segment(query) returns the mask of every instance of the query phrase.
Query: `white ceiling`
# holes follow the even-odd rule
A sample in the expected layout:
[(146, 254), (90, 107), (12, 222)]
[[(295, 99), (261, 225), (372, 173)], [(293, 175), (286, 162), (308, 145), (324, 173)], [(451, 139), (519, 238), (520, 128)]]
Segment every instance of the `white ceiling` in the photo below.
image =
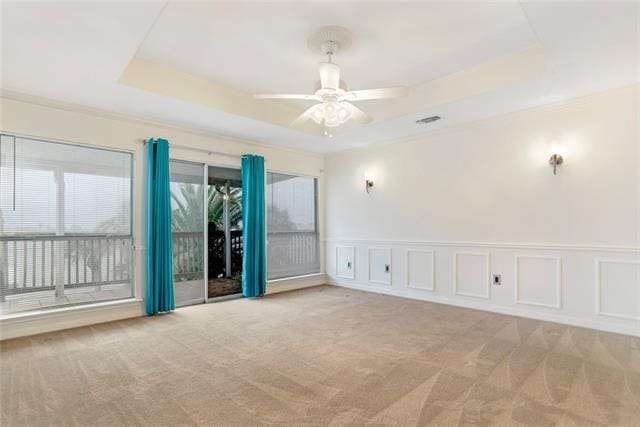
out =
[[(326, 153), (413, 135), (497, 114), (549, 103), (639, 81), (639, 3), (473, 2), (280, 3), (214, 2), (6, 3), (2, 7), (2, 89), (20, 92), (278, 145)], [(352, 89), (398, 85), (410, 86), (412, 95), (400, 100), (364, 102), (358, 105), (375, 119), (372, 124), (339, 127), (333, 140), (293, 130), (275, 120), (262, 120), (214, 100), (201, 101), (119, 82), (133, 59), (150, 61), (155, 67), (178, 70), (241, 94), (284, 92), (311, 92), (316, 81), (316, 66), (323, 58), (307, 49), (307, 36), (323, 25), (343, 25), (354, 34), (353, 46), (333, 58), (342, 68), (343, 78)], [(444, 120), (425, 126), (415, 125), (415, 119), (437, 114)], [(302, 111), (304, 104), (286, 104), (295, 112)]]
[(339, 25), (349, 29), (355, 38), (351, 47), (333, 57), (342, 69), (342, 76), (353, 89), (382, 86), (406, 85), (413, 86), (455, 71), (463, 66), (536, 45), (535, 38), (518, 3), (474, 3), (462, 8), (456, 3), (441, 3), (434, 7), (426, 3), (371, 3), (346, 3), (318, 3), (170, 3), (166, 8), (141, 46), (138, 55), (142, 58), (169, 65), (225, 84), (248, 93), (296, 92), (305, 93), (312, 91), (317, 80), (317, 63), (327, 59), (307, 48), (307, 37), (317, 28), (327, 25)]

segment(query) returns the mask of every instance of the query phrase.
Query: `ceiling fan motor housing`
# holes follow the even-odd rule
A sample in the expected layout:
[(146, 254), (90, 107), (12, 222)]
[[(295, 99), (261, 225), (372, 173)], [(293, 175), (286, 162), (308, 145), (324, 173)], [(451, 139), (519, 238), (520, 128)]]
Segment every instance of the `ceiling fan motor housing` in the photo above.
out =
[(314, 52), (325, 55), (335, 55), (340, 50), (344, 50), (351, 46), (353, 39), (352, 33), (344, 27), (334, 26), (327, 26), (319, 29), (309, 37), (307, 43), (309, 48)]

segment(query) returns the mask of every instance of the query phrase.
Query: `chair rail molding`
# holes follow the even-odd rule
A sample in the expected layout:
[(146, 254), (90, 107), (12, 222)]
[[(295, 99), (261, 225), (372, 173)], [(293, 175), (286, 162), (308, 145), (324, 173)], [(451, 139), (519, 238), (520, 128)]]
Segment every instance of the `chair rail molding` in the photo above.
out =
[(547, 243), (541, 242), (485, 242), (463, 241), (431, 240), (388, 239), (373, 238), (369, 239), (344, 237), (329, 237), (320, 241), (327, 243), (347, 242), (353, 244), (363, 243), (379, 245), (396, 245), (458, 247), (476, 247), (521, 249), (550, 250), (592, 251), (599, 252), (633, 252), (640, 253), (640, 246), (610, 245), (592, 245)]

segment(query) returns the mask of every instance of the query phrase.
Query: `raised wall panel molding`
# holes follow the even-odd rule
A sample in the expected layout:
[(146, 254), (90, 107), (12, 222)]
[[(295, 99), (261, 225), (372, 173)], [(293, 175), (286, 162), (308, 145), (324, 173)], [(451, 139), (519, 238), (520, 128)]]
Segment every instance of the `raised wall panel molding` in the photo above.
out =
[[(640, 283), (633, 282), (640, 273), (640, 254), (632, 250), (609, 251), (609, 246), (601, 252), (572, 248), (563, 250), (539, 251), (529, 247), (517, 248), (505, 246), (444, 246), (409, 243), (394, 244), (379, 240), (340, 240), (327, 246), (327, 255), (333, 258), (336, 245), (344, 245), (358, 248), (358, 271), (354, 279), (335, 277), (332, 265), (330, 281), (362, 290), (478, 308), (493, 311), (531, 316), (552, 322), (557, 321), (640, 336)], [(391, 285), (370, 283), (368, 278), (366, 253), (369, 247), (392, 248), (395, 272)], [(420, 251), (433, 251), (439, 266), (434, 266), (433, 290), (426, 290), (430, 284), (426, 276), (432, 274), (424, 261), (430, 255)], [(491, 286), (491, 273), (502, 271), (503, 286)], [(547, 278), (548, 282), (536, 287), (536, 277)], [(539, 276), (534, 272), (538, 261), (544, 273)], [(476, 275), (483, 276), (487, 272), (486, 281), (475, 281)], [(480, 258), (464, 257), (463, 253), (472, 253)], [(519, 267), (515, 265), (515, 256), (521, 256)], [(539, 306), (529, 302), (548, 304)], [(559, 268), (562, 276), (556, 276)], [(519, 293), (515, 297), (516, 285)], [(520, 269), (514, 278), (516, 268)], [(554, 256), (560, 259), (559, 265)]]
[[(353, 280), (355, 280), (355, 272), (356, 264), (355, 255), (356, 251), (355, 246), (337, 245), (336, 248), (336, 277)], [(351, 261), (351, 266), (350, 270), (344, 263)]]
[[(595, 306), (595, 311), (596, 315), (616, 318), (621, 319), (640, 321), (640, 261), (612, 259), (595, 259), (595, 281), (596, 285)], [(603, 297), (603, 265), (607, 264), (623, 266), (616, 276), (624, 275), (624, 270), (630, 270), (630, 277), (625, 278), (615, 277), (617, 283), (614, 286), (622, 287), (617, 298), (614, 296), (614, 302), (620, 306), (625, 303), (632, 305), (632, 311), (634, 302), (636, 314), (630, 314), (622, 312), (615, 313), (602, 308), (606, 303)], [(638, 271), (634, 275), (633, 268), (628, 266), (638, 266)], [(632, 296), (634, 293), (635, 286), (635, 298)]]
[[(454, 252), (453, 272), (454, 278), (454, 291), (456, 295), (466, 296), (479, 298), (490, 299), (490, 254), (488, 253), (460, 252)], [(469, 280), (468, 273), (461, 273), (459, 268), (462, 263), (459, 257), (475, 258), (483, 258), (482, 263), (483, 270), (475, 273), (475, 277), (472, 279), (483, 286), (485, 290), (483, 293), (460, 290), (462, 280)], [(474, 268), (479, 266), (477, 259)]]
[[(371, 283), (381, 284), (390, 286), (392, 282), (392, 249), (385, 247), (370, 247), (368, 251), (368, 269), (369, 273), (368, 280)], [(389, 271), (385, 273), (384, 268), (385, 264), (389, 266)], [(381, 262), (375, 263), (373, 262), (377, 260), (381, 260)]]
[[(515, 284), (514, 288), (515, 294), (515, 302), (518, 304), (523, 304), (550, 308), (561, 309), (562, 303), (562, 277), (561, 258), (553, 256), (525, 255), (515, 255)], [(555, 288), (553, 293), (555, 302), (547, 302), (538, 300), (524, 299), (522, 297), (523, 291), (520, 286), (528, 286), (538, 287), (538, 289), (532, 289), (533, 292), (540, 291), (539, 287), (549, 283), (552, 276), (555, 283)], [(551, 274), (547, 274), (548, 277), (544, 277), (544, 270), (538, 265), (529, 271), (530, 275), (537, 275), (541, 276), (521, 279), (521, 274), (527, 270), (521, 266), (521, 261), (533, 260), (539, 264), (540, 261), (554, 264), (554, 270)], [(542, 299), (541, 295), (538, 299)]]
[[(429, 250), (407, 249), (405, 259), (405, 284), (407, 288), (423, 290), (435, 291), (435, 251)], [(422, 274), (420, 278), (417, 278), (412, 275), (412, 271), (414, 271), (421, 266), (426, 267), (426, 271)], [(412, 254), (415, 254), (415, 262), (420, 262), (417, 260), (427, 261), (427, 265), (423, 264), (414, 266), (413, 263)], [(430, 261), (430, 267), (428, 264)]]

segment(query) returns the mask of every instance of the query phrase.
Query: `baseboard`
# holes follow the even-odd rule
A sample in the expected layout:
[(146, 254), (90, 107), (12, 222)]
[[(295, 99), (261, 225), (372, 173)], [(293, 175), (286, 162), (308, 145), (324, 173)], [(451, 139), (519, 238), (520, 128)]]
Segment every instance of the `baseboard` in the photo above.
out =
[(329, 277), (327, 283), (331, 285), (346, 288), (368, 292), (381, 294), (454, 306), (485, 311), (501, 314), (534, 319), (609, 332), (633, 336), (640, 337), (640, 327), (635, 327), (623, 325), (618, 325), (570, 316), (529, 310), (525, 308), (516, 307), (500, 306), (482, 301), (475, 301), (459, 299), (432, 293), (428, 291), (417, 293), (412, 293), (400, 292), (395, 289), (387, 287), (383, 288), (336, 280)]
[(0, 320), (0, 340), (15, 338), (66, 329), (103, 323), (135, 317), (139, 317), (145, 315), (142, 305), (142, 301), (138, 299), (119, 300), (92, 305), (67, 307), (39, 312), (27, 312)]
[[(145, 315), (141, 300), (135, 299), (114, 301), (91, 305), (66, 307), (38, 312), (28, 312), (5, 318), (0, 320), (0, 340), (15, 338), (90, 325), (143, 316)], [(327, 280), (324, 274), (311, 275), (274, 281), (267, 283), (267, 295), (326, 284)]]
[(289, 291), (322, 285), (327, 283), (327, 278), (325, 274), (320, 273), (311, 275), (285, 279), (283, 279), (267, 282), (266, 295)]

